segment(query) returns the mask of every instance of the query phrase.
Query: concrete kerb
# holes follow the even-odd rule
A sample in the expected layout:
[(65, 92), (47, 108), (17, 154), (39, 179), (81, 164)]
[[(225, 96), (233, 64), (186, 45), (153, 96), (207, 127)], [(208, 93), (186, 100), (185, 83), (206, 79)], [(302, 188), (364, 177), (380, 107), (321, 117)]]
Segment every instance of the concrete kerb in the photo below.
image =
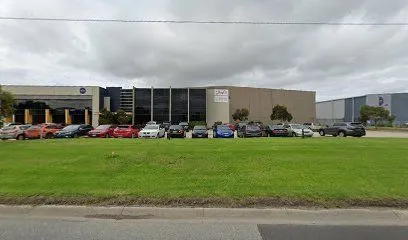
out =
[(0, 217), (10, 216), (27, 217), (90, 218), (135, 219), (182, 220), (225, 221), (231, 220), (238, 221), (252, 221), (263, 222), (311, 224), (319, 224), (324, 225), (329, 224), (348, 225), (352, 224), (363, 225), (401, 225), (408, 226), (408, 210), (374, 209), (335, 209), (313, 210), (285, 209), (239, 209), (217, 208), (165, 208), (143, 207), (89, 207), (85, 206), (81, 207), (73, 206), (10, 206), (0, 205)]

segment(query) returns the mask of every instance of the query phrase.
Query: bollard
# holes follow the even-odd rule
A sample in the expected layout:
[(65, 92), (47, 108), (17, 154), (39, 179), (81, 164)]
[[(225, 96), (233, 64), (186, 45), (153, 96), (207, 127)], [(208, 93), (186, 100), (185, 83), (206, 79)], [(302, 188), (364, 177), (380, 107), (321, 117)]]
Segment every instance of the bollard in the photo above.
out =
[(305, 138), (304, 131), (303, 127), (302, 130), (302, 138)]

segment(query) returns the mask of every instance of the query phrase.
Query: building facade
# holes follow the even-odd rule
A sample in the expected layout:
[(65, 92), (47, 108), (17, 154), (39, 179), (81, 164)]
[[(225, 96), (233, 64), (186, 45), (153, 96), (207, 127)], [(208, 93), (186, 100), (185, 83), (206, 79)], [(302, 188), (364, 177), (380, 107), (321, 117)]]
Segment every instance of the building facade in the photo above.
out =
[(285, 105), (292, 114), (294, 122), (315, 122), (316, 111), (315, 92), (271, 89), (223, 86), (195, 88), (136, 88), (126, 89), (119, 87), (111, 87), (103, 88), (95, 86), (90, 87), (72, 86), (67, 87), (49, 86), (6, 86), (2, 87), (13, 94), (17, 102), (15, 116), (7, 121), (26, 123), (63, 123), (67, 124), (82, 123), (87, 123), (98, 126), (100, 111), (104, 108), (113, 112), (122, 110), (133, 116), (133, 124), (143, 124), (149, 121), (163, 122), (168, 121), (175, 123), (184, 122), (205, 122), (210, 126), (215, 122), (220, 121), (226, 123), (233, 121), (232, 115), (236, 109), (247, 108), (250, 113), (250, 120), (271, 123), (270, 116), (275, 105)]
[(382, 107), (390, 111), (391, 115), (396, 116), (396, 124), (407, 123), (408, 121), (408, 93), (394, 93), (392, 94), (369, 94), (369, 95), (340, 99), (325, 101), (316, 103), (316, 117), (318, 122), (324, 124), (332, 124), (333, 122), (342, 121), (351, 122), (356, 121), (360, 121), (360, 110), (363, 105)]

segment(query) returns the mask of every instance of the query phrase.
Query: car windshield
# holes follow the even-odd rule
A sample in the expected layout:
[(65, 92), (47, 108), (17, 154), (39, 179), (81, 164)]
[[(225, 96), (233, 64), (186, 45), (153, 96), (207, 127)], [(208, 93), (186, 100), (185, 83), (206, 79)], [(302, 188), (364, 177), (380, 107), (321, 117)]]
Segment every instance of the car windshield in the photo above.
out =
[(151, 130), (155, 130), (159, 129), (159, 126), (157, 125), (148, 125), (143, 129)]
[(120, 129), (127, 129), (131, 126), (127, 125), (121, 125), (117, 127)]
[(256, 125), (247, 125), (246, 129), (249, 130), (253, 131), (257, 131), (260, 130), (260, 127)]
[(188, 125), (188, 123), (184, 122), (180, 122), (179, 125)]
[(303, 125), (299, 124), (292, 124), (294, 125), (289, 125), (294, 129), (301, 129), (305, 128)]
[(269, 127), (272, 129), (283, 129), (283, 126), (281, 125), (273, 125)]
[(68, 126), (62, 129), (64, 131), (70, 131), (78, 129), (80, 126), (78, 125), (72, 125)]
[(227, 130), (231, 130), (228, 126), (224, 125), (219, 125), (218, 127), (217, 125), (217, 130), (225, 130), (223, 131)]
[(32, 126), (27, 129), (28, 130), (37, 130), (41, 128), (38, 126)]
[(208, 129), (204, 126), (196, 126), (195, 125), (194, 130), (206, 130)]
[(182, 129), (182, 126), (177, 125), (174, 125), (170, 126), (170, 129), (173, 130), (178, 130)]
[(309, 123), (305, 123), (302, 125), (307, 126), (311, 126), (313, 124)]
[(95, 130), (105, 130), (111, 127), (109, 126), (111, 125), (102, 125), (98, 126)]

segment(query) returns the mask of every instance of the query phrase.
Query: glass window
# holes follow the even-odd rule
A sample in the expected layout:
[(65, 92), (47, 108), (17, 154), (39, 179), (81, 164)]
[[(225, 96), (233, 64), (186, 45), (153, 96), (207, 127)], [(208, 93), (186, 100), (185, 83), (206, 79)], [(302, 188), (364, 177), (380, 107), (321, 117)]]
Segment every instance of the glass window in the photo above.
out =
[(206, 90), (204, 89), (190, 89), (190, 96), (189, 100), (190, 104), (190, 121), (200, 121), (205, 122), (206, 120)]
[(174, 123), (184, 122), (188, 120), (188, 90), (186, 89), (172, 89), (172, 94), (171, 98), (172, 102), (171, 117), (171, 122)]
[(154, 121), (158, 122), (162, 122), (170, 120), (169, 119), (169, 104), (170, 90), (168, 89), (154, 89), (153, 94), (153, 117)]
[(151, 120), (151, 89), (135, 89), (135, 110), (134, 108), (135, 123), (140, 124), (144, 124)]

